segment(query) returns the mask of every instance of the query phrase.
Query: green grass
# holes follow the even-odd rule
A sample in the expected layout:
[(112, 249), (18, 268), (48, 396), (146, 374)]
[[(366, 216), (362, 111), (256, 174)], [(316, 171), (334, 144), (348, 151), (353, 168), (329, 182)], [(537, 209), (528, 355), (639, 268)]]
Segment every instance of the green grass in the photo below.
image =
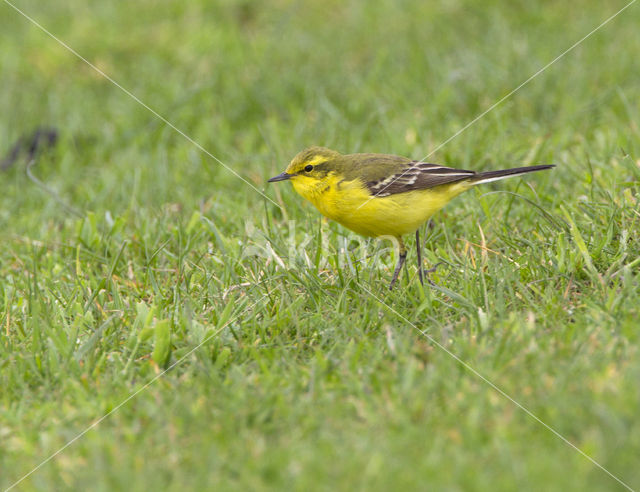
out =
[[(0, 175), (0, 488), (5, 489), (138, 390), (142, 391), (19, 484), (18, 490), (282, 490), (568, 490), (621, 490), (619, 484), (419, 333), (424, 331), (629, 485), (640, 488), (640, 385), (640, 260), (640, 84), (638, 70), (640, 5), (634, 5), (429, 158), (433, 161), (479, 170), (539, 163), (556, 163), (555, 170), (483, 187), (458, 198), (435, 218), (425, 252), (427, 263), (445, 262), (433, 276), (437, 288), (419, 286), (413, 250), (397, 290), (386, 291), (396, 256), (387, 244), (368, 241), (324, 220), (287, 185), (264, 186), (305, 145), (325, 145), (346, 152), (388, 152), (421, 158), (625, 4), (621, 2), (373, 1), (177, 2), (44, 2), (14, 0), (17, 5), (279, 204), (273, 205), (0, 1), (0, 156), (22, 135), (41, 125), (55, 126), (62, 136), (56, 148), (39, 156), (28, 177), (24, 159)], [(145, 388), (146, 383), (180, 360), (172, 370)]]

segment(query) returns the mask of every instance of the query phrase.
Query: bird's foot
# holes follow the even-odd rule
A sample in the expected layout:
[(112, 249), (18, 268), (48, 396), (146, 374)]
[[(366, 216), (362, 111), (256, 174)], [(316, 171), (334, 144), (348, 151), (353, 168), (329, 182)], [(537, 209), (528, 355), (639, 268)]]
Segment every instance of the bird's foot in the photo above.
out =
[[(431, 279), (428, 274), (435, 273), (438, 267), (439, 266), (446, 263), (442, 261), (437, 263), (432, 267), (426, 270), (424, 270), (424, 277), (431, 286), (436, 286), (436, 285)], [(422, 274), (421, 276), (421, 284), (422, 282)]]

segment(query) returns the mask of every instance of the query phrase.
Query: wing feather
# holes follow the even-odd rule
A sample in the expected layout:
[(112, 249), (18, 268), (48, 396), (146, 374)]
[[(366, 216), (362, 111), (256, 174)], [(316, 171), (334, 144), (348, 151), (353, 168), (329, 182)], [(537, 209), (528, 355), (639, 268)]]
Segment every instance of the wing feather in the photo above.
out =
[(366, 185), (369, 190), (374, 196), (383, 197), (415, 190), (427, 189), (446, 184), (473, 178), (477, 174), (472, 171), (457, 169), (439, 165), (415, 161), (410, 161), (405, 168), (393, 174), (380, 179), (367, 182)]

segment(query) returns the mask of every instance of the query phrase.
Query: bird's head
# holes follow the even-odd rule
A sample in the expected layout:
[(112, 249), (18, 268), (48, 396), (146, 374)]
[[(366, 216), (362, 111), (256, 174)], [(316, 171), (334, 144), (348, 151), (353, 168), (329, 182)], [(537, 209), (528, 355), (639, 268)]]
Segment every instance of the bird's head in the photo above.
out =
[(322, 147), (310, 147), (297, 154), (284, 172), (268, 180), (268, 182), (274, 182), (287, 180), (291, 180), (295, 185), (305, 183), (305, 185), (312, 186), (314, 182), (321, 182), (331, 171), (336, 171), (341, 155), (340, 153), (330, 149)]

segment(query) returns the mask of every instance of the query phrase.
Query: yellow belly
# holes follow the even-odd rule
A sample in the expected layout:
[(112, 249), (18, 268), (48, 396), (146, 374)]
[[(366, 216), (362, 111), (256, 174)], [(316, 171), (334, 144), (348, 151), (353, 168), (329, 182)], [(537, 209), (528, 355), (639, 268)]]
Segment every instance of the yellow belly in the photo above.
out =
[(375, 237), (387, 235), (397, 237), (413, 232), (454, 197), (469, 188), (469, 184), (464, 182), (436, 187), (426, 190), (416, 190), (372, 199), (366, 188), (357, 181), (346, 182), (330, 176), (321, 186), (307, 179), (293, 180), (293, 185), (297, 192), (312, 203), (325, 216), (362, 235)]

